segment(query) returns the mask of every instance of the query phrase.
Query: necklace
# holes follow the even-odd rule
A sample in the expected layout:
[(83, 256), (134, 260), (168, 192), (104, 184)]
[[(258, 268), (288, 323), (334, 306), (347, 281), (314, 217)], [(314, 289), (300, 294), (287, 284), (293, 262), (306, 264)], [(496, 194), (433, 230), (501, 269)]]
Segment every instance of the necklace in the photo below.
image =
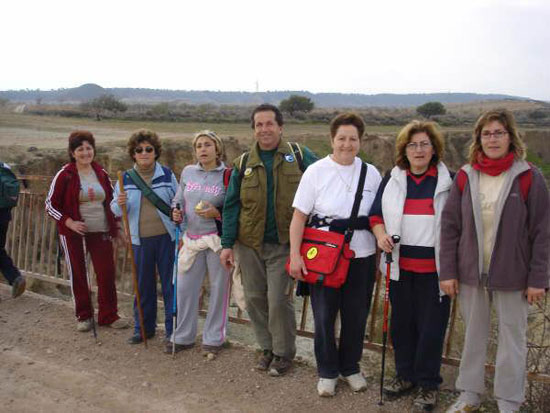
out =
[(336, 169), (337, 173), (340, 179), (344, 184), (347, 189), (347, 192), (352, 192), (352, 184), (354, 179), (355, 173), (355, 169), (356, 165), (354, 161), (351, 176), (351, 178), (349, 184), (346, 181), (340, 173), (339, 169), (337, 166)]

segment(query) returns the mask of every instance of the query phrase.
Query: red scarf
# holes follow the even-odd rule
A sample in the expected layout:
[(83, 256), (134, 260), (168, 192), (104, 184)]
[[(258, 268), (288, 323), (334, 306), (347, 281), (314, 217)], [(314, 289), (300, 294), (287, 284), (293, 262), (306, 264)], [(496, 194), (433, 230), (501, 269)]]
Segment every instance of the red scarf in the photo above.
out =
[(477, 162), (473, 164), (473, 168), (481, 172), (491, 176), (497, 176), (511, 167), (514, 161), (514, 152), (509, 152), (505, 157), (498, 159), (492, 159), (488, 158), (485, 154), (481, 153), (477, 158)]

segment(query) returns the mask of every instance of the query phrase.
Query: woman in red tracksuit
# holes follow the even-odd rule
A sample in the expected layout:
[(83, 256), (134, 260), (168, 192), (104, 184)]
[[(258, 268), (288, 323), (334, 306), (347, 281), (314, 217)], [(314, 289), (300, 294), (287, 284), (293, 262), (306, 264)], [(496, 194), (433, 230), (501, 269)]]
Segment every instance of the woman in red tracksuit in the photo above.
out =
[(90, 253), (94, 269), (97, 275), (98, 295), (98, 324), (110, 326), (114, 328), (126, 328), (129, 324), (120, 318), (117, 312), (117, 297), (115, 285), (115, 270), (113, 254), (112, 239), (117, 236), (117, 224), (109, 206), (112, 199), (113, 190), (107, 172), (93, 160), (95, 155), (95, 139), (89, 131), (75, 131), (70, 134), (68, 150), (71, 162), (65, 165), (55, 176), (51, 184), (46, 201), (46, 211), (57, 223), (61, 247), (64, 251), (76, 308), (77, 330), (82, 332), (89, 331), (92, 327), (93, 307), (91, 301), (90, 289), (86, 265), (86, 252)]

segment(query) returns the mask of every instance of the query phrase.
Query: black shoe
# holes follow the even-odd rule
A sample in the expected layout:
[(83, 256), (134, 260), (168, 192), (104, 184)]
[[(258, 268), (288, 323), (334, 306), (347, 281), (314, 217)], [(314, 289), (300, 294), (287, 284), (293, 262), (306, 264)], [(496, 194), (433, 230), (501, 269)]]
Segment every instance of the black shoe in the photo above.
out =
[[(142, 333), (134, 333), (134, 335), (132, 336), (127, 340), (128, 344), (139, 344), (143, 342), (143, 340), (141, 334)], [(155, 336), (155, 332), (150, 332), (152, 333), (146, 333), (146, 338), (149, 339)]]
[(421, 387), (418, 392), (414, 400), (413, 405), (413, 412), (419, 412), (432, 411), (435, 407), (437, 403), (438, 399), (438, 389), (426, 389)]
[(290, 370), (292, 366), (292, 360), (287, 358), (274, 355), (274, 358), (271, 364), (270, 363), (268, 374), (273, 377), (282, 376)]
[(181, 351), (193, 348), (195, 344), (194, 343), (188, 344), (177, 344), (176, 342), (175, 347), (173, 343), (168, 341), (165, 345), (164, 352), (166, 354), (172, 354), (172, 352), (177, 353)]
[(264, 349), (261, 356), (260, 357), (256, 366), (256, 369), (262, 371), (267, 371), (274, 357), (273, 352), (270, 350)]
[(25, 278), (21, 275), (20, 274), (14, 281), (12, 285), (12, 297), (15, 298), (19, 297), (25, 291), (26, 287), (26, 283)]

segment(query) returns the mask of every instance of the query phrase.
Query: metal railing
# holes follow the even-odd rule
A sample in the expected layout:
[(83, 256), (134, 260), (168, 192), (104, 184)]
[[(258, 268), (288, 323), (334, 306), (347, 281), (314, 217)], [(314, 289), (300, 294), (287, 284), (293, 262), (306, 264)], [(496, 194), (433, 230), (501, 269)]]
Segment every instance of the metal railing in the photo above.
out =
[[(44, 209), (44, 203), (51, 176), (20, 176), (20, 180), (26, 180), (32, 189), (22, 189), (17, 207), (12, 210), (12, 221), (8, 231), (6, 248), (17, 266), (26, 276), (48, 282), (70, 286), (70, 282), (64, 260), (60, 255), (55, 221), (47, 216)], [(545, 303), (531, 308), (529, 318), (529, 354), (528, 359), (529, 370), (528, 377), (530, 381), (550, 384), (550, 377), (548, 370), (550, 362), (541, 366), (541, 359), (550, 347), (550, 339), (547, 333), (550, 316)], [(364, 348), (375, 351), (382, 351), (381, 338), (382, 308), (384, 283), (378, 271), (371, 310), (367, 322), (367, 334), (364, 343)], [(443, 363), (457, 367), (460, 362), (460, 353), (463, 325), (458, 314), (456, 301), (452, 304), (449, 324), (443, 354)], [(115, 246), (115, 256), (117, 275), (117, 291), (124, 295), (133, 295), (133, 289), (130, 265), (127, 248), (119, 248)], [(296, 298), (297, 316), (299, 320), (297, 334), (304, 337), (313, 338), (313, 323), (309, 316), (310, 312), (309, 297)], [(251, 323), (237, 306), (233, 306), (229, 318), (231, 322), (242, 324)], [(206, 310), (201, 296), (200, 305), (200, 312), (204, 317)], [(494, 372), (494, 364), (486, 364), (487, 372)]]

